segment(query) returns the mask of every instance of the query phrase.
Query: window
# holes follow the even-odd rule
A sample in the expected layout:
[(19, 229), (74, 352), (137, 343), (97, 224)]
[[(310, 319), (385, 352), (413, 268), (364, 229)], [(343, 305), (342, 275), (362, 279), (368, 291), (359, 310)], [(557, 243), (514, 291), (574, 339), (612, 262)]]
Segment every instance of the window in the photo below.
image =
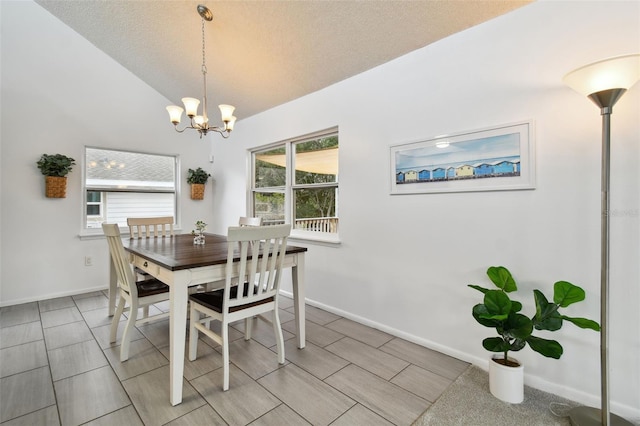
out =
[(126, 217), (137, 217), (172, 216), (177, 218), (176, 204), (177, 172), (177, 157), (173, 156), (110, 150), (85, 147), (85, 190), (86, 194), (85, 219), (85, 229), (100, 228), (103, 222), (115, 223), (126, 227)]
[(252, 169), (250, 214), (261, 217), (266, 224), (293, 223), (292, 236), (337, 240), (338, 230), (338, 135), (337, 129), (326, 131), (278, 143), (252, 152)]

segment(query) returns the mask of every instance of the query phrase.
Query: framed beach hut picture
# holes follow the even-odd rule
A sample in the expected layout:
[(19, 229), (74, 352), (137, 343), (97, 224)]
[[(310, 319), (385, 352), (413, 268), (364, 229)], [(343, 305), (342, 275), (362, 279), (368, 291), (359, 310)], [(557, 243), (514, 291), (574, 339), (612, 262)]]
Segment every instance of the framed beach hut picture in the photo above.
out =
[(391, 194), (439, 193), (454, 192), (513, 190), (535, 189), (535, 155), (532, 121), (527, 121), (466, 132), (435, 137), (430, 139), (394, 145), (390, 147)]

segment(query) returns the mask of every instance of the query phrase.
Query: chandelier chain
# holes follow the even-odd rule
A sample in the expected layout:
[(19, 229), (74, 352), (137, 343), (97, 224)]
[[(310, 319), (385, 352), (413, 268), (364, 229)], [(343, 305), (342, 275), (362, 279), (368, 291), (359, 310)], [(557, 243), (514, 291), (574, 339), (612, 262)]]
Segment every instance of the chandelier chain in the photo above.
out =
[(206, 74), (207, 70), (206, 65), (206, 59), (205, 38), (205, 19), (203, 18), (201, 19), (202, 23), (202, 72)]

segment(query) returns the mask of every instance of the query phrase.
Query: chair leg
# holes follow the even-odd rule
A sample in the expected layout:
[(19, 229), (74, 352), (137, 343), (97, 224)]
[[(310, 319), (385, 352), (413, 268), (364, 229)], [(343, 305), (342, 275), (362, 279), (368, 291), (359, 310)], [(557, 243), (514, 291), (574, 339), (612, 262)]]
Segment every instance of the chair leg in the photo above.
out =
[(229, 388), (229, 349), (228, 328), (228, 324), (225, 320), (221, 324), (222, 349), (223, 361), (223, 391), (227, 391)]
[(200, 317), (200, 313), (195, 309), (195, 304), (191, 303), (190, 311), (189, 330), (189, 350), (188, 357), (189, 361), (194, 361), (197, 356), (197, 347), (199, 332), (195, 325), (199, 321)]
[(143, 309), (143, 313), (142, 318), (148, 318), (149, 316), (149, 306), (145, 306)]
[(121, 343), (120, 356), (120, 362), (128, 361), (130, 338), (131, 340), (131, 333), (136, 321), (137, 317), (138, 306), (138, 302), (136, 298), (132, 298), (130, 307), (129, 316), (123, 334)]
[(276, 339), (277, 347), (278, 360), (279, 364), (284, 364), (285, 360), (285, 356), (283, 336), (277, 306), (273, 313), (273, 325)]
[(117, 307), (112, 320), (110, 332), (110, 343), (116, 343), (118, 324), (119, 326), (120, 319), (124, 310), (124, 305), (125, 307), (126, 300), (121, 296)]
[(251, 317), (247, 317), (246, 319), (245, 317), (245, 340), (247, 341), (251, 339), (252, 329), (252, 319)]

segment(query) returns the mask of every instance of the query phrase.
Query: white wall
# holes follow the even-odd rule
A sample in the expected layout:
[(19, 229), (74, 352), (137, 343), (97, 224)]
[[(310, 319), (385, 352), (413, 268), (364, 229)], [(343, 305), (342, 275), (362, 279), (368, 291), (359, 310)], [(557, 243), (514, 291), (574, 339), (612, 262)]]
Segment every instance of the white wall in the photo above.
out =
[[(246, 149), (338, 125), (340, 134), (340, 247), (332, 247), (308, 243), (307, 297), (314, 303), (487, 368), (488, 355), (480, 342), (492, 332), (473, 321), (470, 308), (482, 298), (466, 284), (489, 284), (484, 272), (491, 265), (507, 265), (518, 281), (526, 313), (533, 315), (532, 289), (539, 288), (551, 297), (554, 281), (568, 280), (586, 289), (587, 300), (566, 310), (567, 315), (599, 318), (600, 186), (601, 117), (598, 108), (561, 82), (564, 73), (598, 59), (640, 51), (640, 2), (551, 2), (543, 0), (456, 35), (313, 94), (245, 120), (236, 127), (232, 145), (216, 145), (215, 230), (222, 232), (244, 207)], [(534, 120), (538, 184), (535, 190), (391, 196), (389, 192), (389, 145), (529, 119)], [(640, 85), (635, 86), (614, 107), (612, 136), (611, 249), (611, 392), (614, 412), (640, 418), (640, 295), (639, 238)], [(515, 355), (525, 363), (526, 383), (599, 407), (599, 334), (567, 323), (562, 330), (550, 336), (562, 342), (565, 352), (561, 360), (546, 359), (527, 348)]]
[[(186, 169), (200, 167), (210, 171), (212, 166), (207, 161), (210, 151), (209, 141), (199, 139), (197, 135), (176, 134), (169, 122), (165, 108), (170, 102), (34, 2), (2, 2), (0, 6), (2, 31), (1, 189), (1, 234), (0, 305), (7, 305), (106, 288), (108, 284), (108, 252), (105, 240), (80, 240), (83, 205), (82, 189), (84, 145), (99, 147), (181, 155), (181, 226), (188, 231), (199, 218), (210, 224), (213, 219), (212, 199), (213, 185), (208, 185), (204, 201), (191, 201), (186, 180)], [(63, 199), (47, 199), (44, 195), (44, 179), (35, 163), (43, 153), (61, 153), (75, 158), (77, 164), (68, 177), (67, 197)], [(84, 258), (93, 256), (94, 266), (84, 267)]]

